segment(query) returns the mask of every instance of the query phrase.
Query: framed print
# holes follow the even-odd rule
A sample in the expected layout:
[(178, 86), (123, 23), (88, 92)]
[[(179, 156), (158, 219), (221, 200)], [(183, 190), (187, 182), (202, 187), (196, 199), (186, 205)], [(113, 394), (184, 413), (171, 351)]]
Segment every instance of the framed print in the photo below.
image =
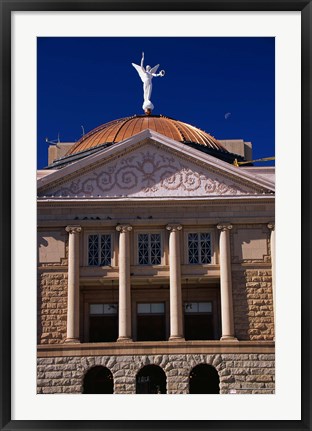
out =
[(2, 44), (1, 243), (1, 429), (263, 429), (271, 428), (310, 429), (310, 312), (310, 146), (311, 2), (255, 1), (241, 2), (217, 1), (163, 3), (155, 0), (148, 2), (26, 2), (1, 1)]

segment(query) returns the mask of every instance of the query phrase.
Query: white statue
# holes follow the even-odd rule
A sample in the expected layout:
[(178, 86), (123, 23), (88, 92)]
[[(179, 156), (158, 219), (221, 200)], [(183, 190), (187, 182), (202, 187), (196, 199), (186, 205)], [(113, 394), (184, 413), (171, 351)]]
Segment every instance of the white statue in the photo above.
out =
[(142, 108), (149, 115), (154, 108), (154, 106), (151, 101), (152, 85), (152, 78), (158, 76), (162, 77), (165, 75), (165, 71), (161, 70), (158, 74), (156, 73), (159, 66), (159, 64), (151, 68), (148, 64), (145, 69), (143, 65), (144, 61), (144, 52), (143, 52), (140, 66), (136, 64), (132, 63), (133, 66), (137, 71), (143, 83), (144, 101)]

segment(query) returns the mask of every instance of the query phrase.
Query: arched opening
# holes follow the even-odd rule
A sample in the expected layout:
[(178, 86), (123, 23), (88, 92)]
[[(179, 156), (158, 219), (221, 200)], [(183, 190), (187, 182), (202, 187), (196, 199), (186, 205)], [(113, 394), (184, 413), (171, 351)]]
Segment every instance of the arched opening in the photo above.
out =
[(113, 394), (113, 376), (111, 372), (108, 368), (101, 366), (96, 366), (87, 371), (85, 375), (83, 385), (83, 394)]
[(189, 394), (220, 394), (219, 382), (220, 384), (219, 376), (217, 370), (213, 366), (205, 364), (199, 364), (193, 368), (190, 374), (189, 383)]
[(147, 365), (141, 369), (138, 373), (136, 377), (136, 394), (166, 394), (166, 376), (164, 372), (161, 367), (154, 365)]

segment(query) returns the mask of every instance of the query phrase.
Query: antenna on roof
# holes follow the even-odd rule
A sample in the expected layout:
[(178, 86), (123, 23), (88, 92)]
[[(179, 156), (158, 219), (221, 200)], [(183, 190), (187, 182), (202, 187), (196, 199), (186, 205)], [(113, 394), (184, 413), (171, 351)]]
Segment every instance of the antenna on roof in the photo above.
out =
[(60, 142), (60, 135), (58, 132), (58, 138), (54, 140), (49, 140), (47, 136), (45, 139), (45, 142), (51, 145), (54, 145), (58, 147), (58, 145)]
[(82, 125), (81, 124), (82, 132), (82, 136), (86, 135), (85, 134), (84, 126)]

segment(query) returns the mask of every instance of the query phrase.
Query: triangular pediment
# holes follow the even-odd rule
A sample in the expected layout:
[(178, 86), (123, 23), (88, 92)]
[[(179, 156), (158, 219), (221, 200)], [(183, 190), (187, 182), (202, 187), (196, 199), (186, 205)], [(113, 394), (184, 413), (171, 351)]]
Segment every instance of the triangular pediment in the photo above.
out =
[(95, 155), (89, 156), (60, 170), (40, 179), (38, 183), (38, 195), (42, 197), (66, 198), (73, 197), (82, 199), (87, 198), (163, 198), (177, 198), (222, 197), (267, 194), (272, 194), (274, 185), (260, 178), (256, 180), (251, 176), (228, 164), (204, 153), (150, 131), (144, 131), (128, 140), (101, 151)]

